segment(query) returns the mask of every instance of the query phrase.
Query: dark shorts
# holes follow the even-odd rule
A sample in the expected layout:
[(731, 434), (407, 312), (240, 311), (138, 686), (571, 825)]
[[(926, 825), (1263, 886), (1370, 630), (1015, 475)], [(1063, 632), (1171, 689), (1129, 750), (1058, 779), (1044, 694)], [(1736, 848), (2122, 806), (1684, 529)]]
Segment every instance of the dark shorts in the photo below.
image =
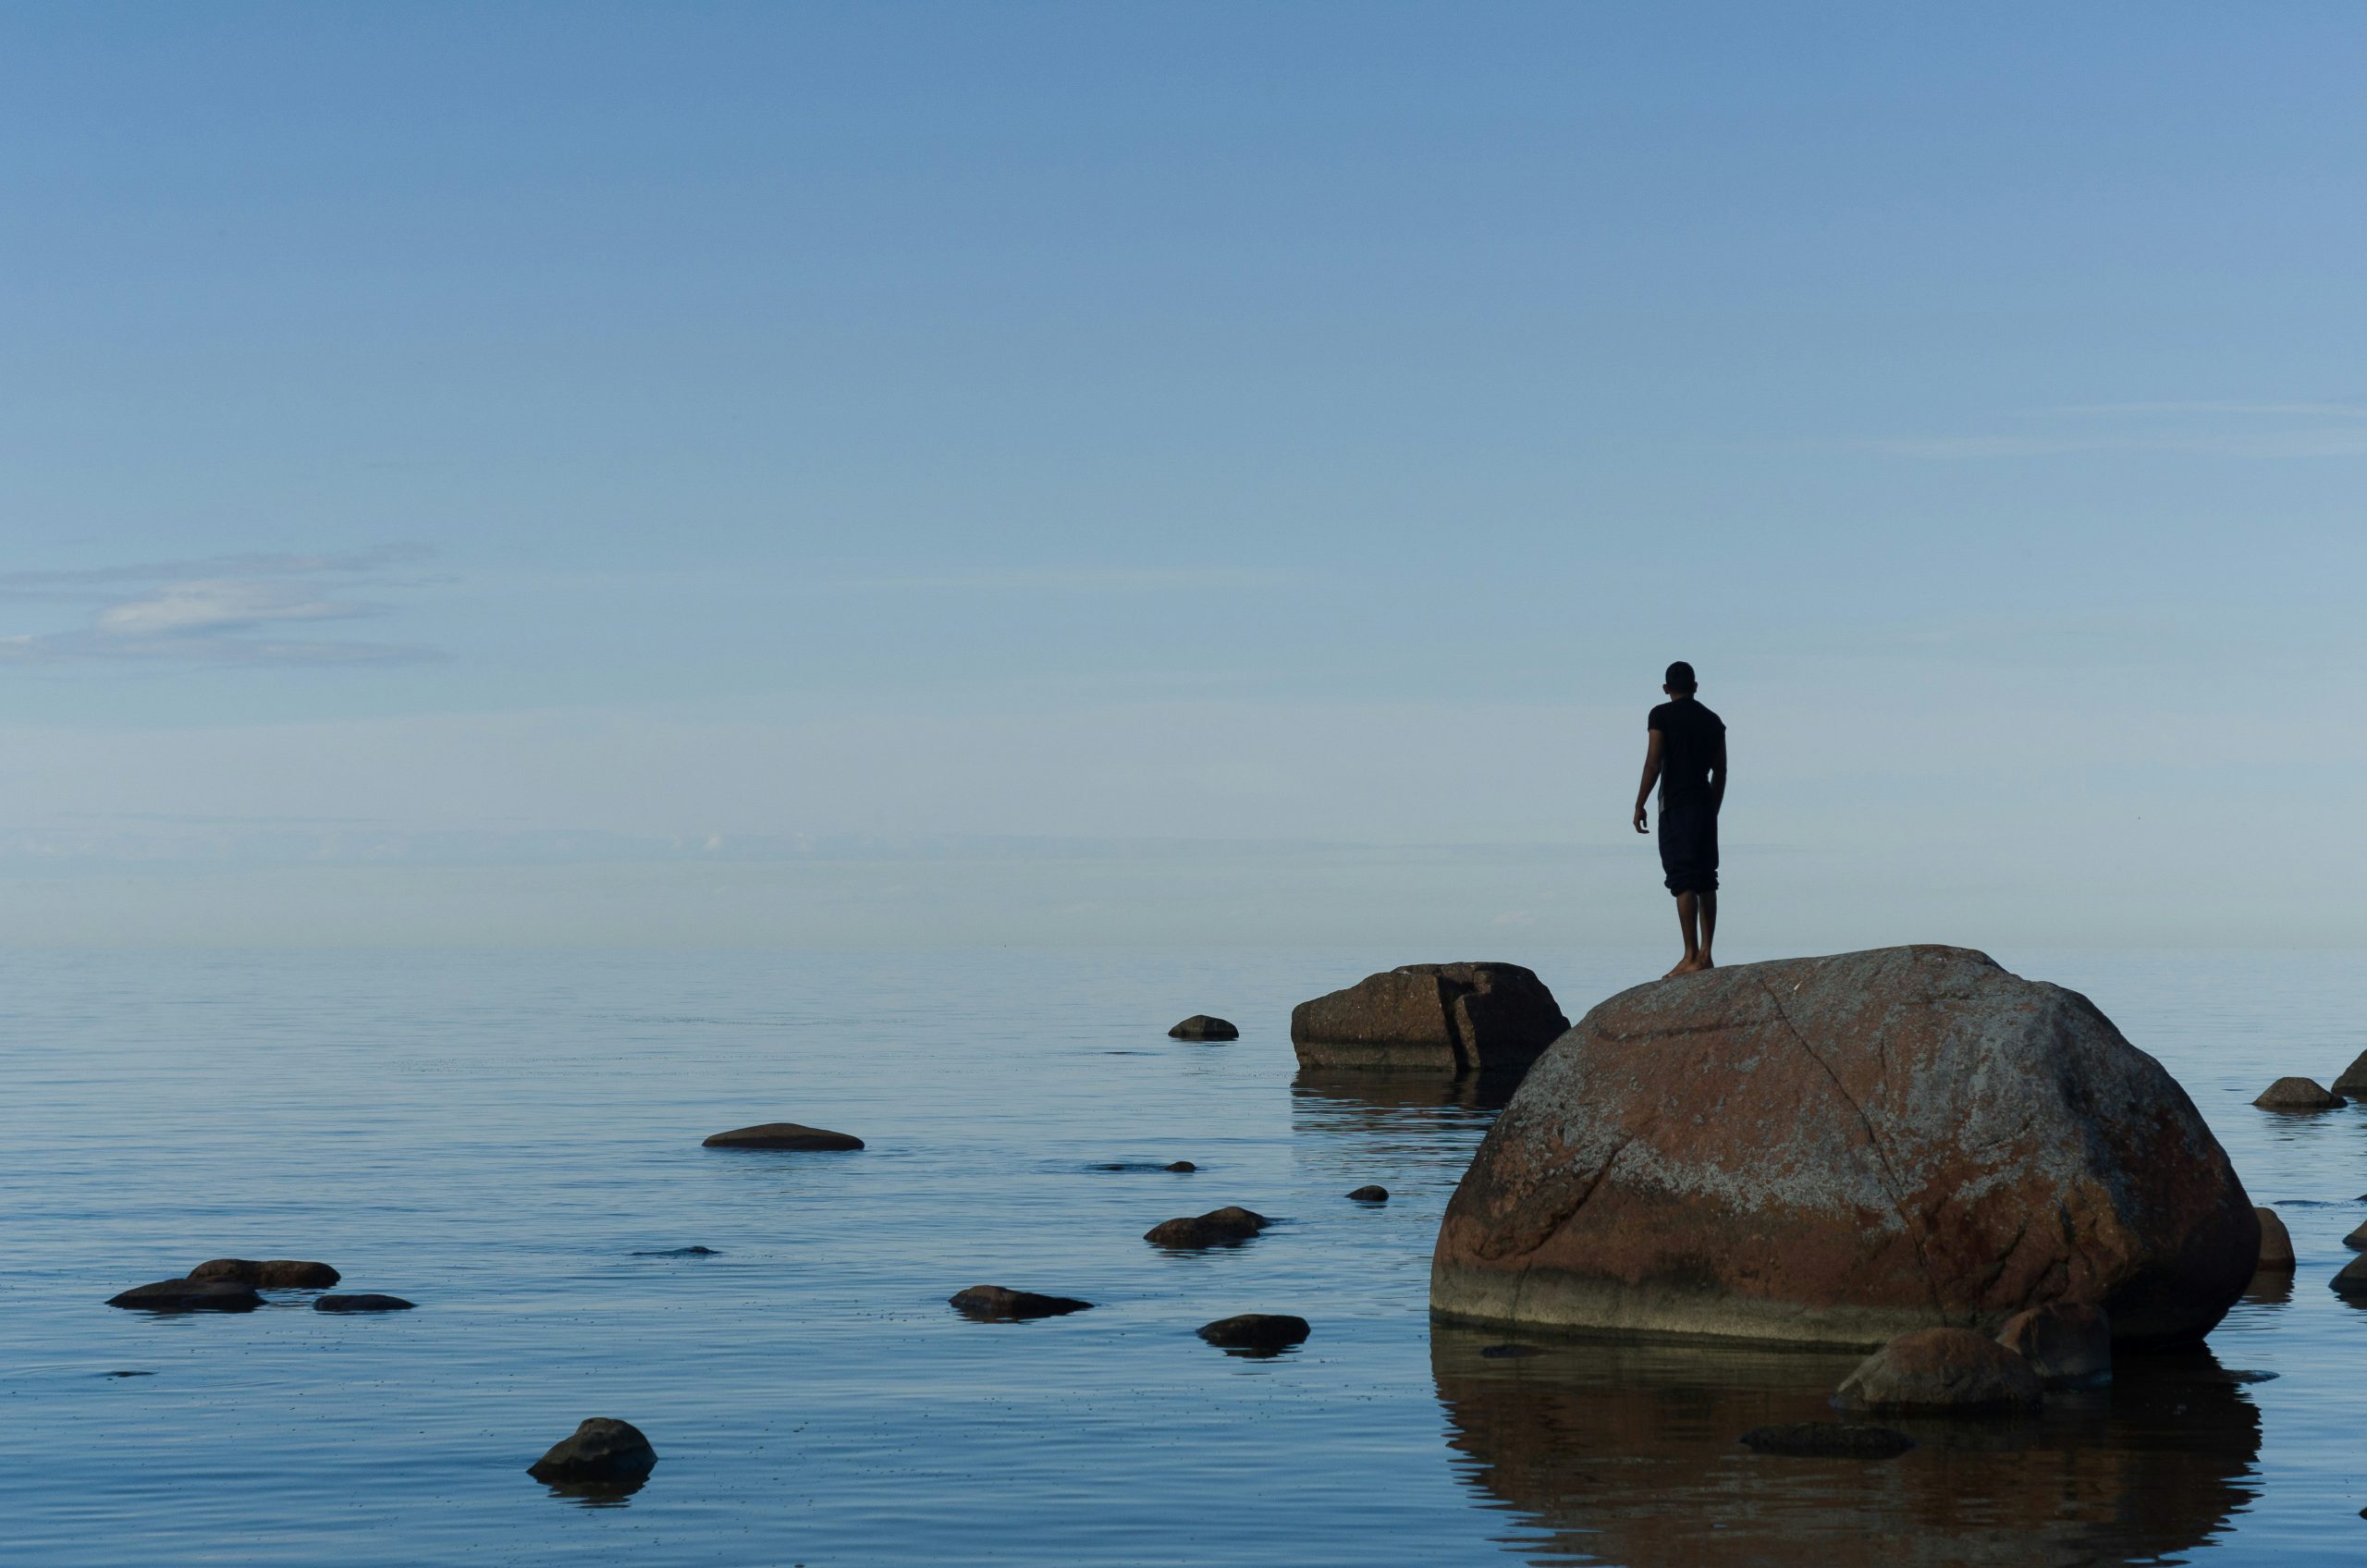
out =
[(1706, 798), (1662, 803), (1657, 840), (1668, 889), (1672, 893), (1716, 891), (1719, 856), (1715, 803)]

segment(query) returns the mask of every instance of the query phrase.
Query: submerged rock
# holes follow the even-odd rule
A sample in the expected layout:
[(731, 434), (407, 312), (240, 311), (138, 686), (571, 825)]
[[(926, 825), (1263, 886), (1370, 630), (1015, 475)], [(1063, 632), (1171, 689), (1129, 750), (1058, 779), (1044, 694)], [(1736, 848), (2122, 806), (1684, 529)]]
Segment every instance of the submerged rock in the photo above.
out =
[(1196, 1332), (1206, 1341), (1223, 1349), (1271, 1354), (1304, 1341), (1310, 1335), (1310, 1325), (1302, 1317), (1286, 1315), (1244, 1314), (1220, 1319), (1203, 1326)]
[(193, 1280), (227, 1280), (266, 1289), (328, 1289), (340, 1281), (340, 1272), (325, 1263), (291, 1259), (256, 1260), (224, 1258), (206, 1261), (191, 1270), (188, 1277)]
[(1533, 972), (1517, 965), (1485, 962), (1408, 965), (1369, 976), (1356, 985), (1299, 1004), (1292, 1013), (1291, 1035), (1297, 1059), (1303, 1068), (1417, 1069), (1450, 1073), (1516, 1073), (1527, 1067), (1570, 1025), (1550, 991)]
[(1166, 1172), (1187, 1173), (1196, 1171), (1197, 1166), (1191, 1160), (1178, 1160), (1170, 1163), (1162, 1168)]
[(409, 1300), (387, 1294), (364, 1292), (323, 1295), (313, 1302), (315, 1311), (334, 1313), (370, 1313), (411, 1310), (416, 1305)]
[(793, 1123), (775, 1122), (749, 1126), (713, 1134), (703, 1140), (703, 1146), (789, 1150), (831, 1151), (860, 1150), (865, 1146), (862, 1140), (848, 1134)]
[(1203, 1014), (1196, 1014), (1175, 1024), (1167, 1034), (1173, 1038), (1195, 1041), (1229, 1041), (1238, 1039), (1240, 1031), (1234, 1024), (1223, 1019)]
[(1960, 1412), (2035, 1410), (2042, 1401), (2042, 1379), (2026, 1359), (1984, 1335), (1959, 1328), (1932, 1328), (1900, 1336), (1862, 1362), (1840, 1387), (1834, 1402), (1845, 1408), (1892, 1411)]
[(161, 1313), (210, 1311), (237, 1312), (251, 1311), (262, 1305), (262, 1299), (252, 1285), (235, 1280), (178, 1279), (156, 1281), (120, 1292), (106, 1303), (111, 1306)]
[(658, 1458), (644, 1435), (624, 1420), (595, 1417), (583, 1420), (571, 1435), (557, 1442), (527, 1472), (546, 1483), (631, 1483), (645, 1478)]
[(1090, 1309), (1094, 1304), (1079, 1299), (1048, 1295), (993, 1285), (969, 1287), (949, 1298), (950, 1304), (964, 1316), (980, 1320), (1021, 1320), (1060, 1316)]
[(2108, 1319), (2101, 1310), (2090, 1305), (2050, 1304), (2017, 1314), (2004, 1324), (1995, 1337), (2001, 1346), (2021, 1356), (2049, 1387), (2088, 1387), (2110, 1380), (2112, 1370), (2112, 1340)]
[(1383, 1204), (1389, 1200), (1390, 1194), (1386, 1188), (1378, 1184), (1369, 1184), (1350, 1192), (1347, 1195), (1352, 1200), (1371, 1204)]
[(2225, 1153), (2178, 1084), (2078, 993), (2021, 979), (1966, 949), (1915, 947), (1726, 968), (1624, 992), (1595, 1008), (1535, 1066), (1487, 1136), (1447, 1209), (1434, 1253), (1430, 1304), (1447, 1319), (1868, 1346), (1921, 1326), (1990, 1327), (2049, 1301), (2102, 1306), (2124, 1342), (2192, 1341), (2216, 1324), (2251, 1280), (2261, 1243), (2252, 1207)]
[(647, 1257), (700, 1257), (720, 1256), (718, 1250), (701, 1244), (694, 1244), (677, 1248), (636, 1251), (631, 1256)]
[[(2289, 1273), (2296, 1268), (2296, 1257), (2288, 1230), (2279, 1216), (2271, 1208), (2256, 1207), (2255, 1213), (2261, 1231), (2261, 1242), (2256, 1267), (2257, 1272)], [(2353, 1231), (2353, 1236), (2361, 1235), (2361, 1231)]]
[(1238, 1244), (1256, 1236), (1270, 1222), (1264, 1217), (1234, 1205), (1196, 1216), (1172, 1219), (1159, 1224), (1145, 1233), (1145, 1240), (1159, 1246), (1181, 1249)]
[(1874, 1460), (1895, 1457), (1916, 1447), (1914, 1439), (1902, 1433), (1875, 1426), (1817, 1422), (1803, 1422), (1756, 1427), (1744, 1433), (1739, 1441), (1758, 1452), (1787, 1456), (1858, 1458)]
[(2277, 1080), (2251, 1103), (2258, 1108), (2289, 1111), (2312, 1111), (2339, 1108), (2348, 1103), (2343, 1096), (2330, 1092), (2306, 1077), (2287, 1076)]

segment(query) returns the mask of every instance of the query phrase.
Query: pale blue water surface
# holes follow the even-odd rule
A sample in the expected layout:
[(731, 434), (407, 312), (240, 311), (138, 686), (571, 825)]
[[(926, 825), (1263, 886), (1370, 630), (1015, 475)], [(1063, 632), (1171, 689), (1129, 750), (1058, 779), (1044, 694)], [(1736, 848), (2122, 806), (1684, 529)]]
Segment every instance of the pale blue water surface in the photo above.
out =
[[(1518, 1360), (1478, 1354), (1506, 1337), (1431, 1329), (1424, 1292), (1436, 1219), (1493, 1111), (1466, 1087), (1297, 1077), (1286, 1038), (1290, 1004), (1394, 962), (1472, 954), (1114, 949), (1065, 952), (8, 953), (0, 963), (0, 1562), (32, 1564), (1076, 1564), (2353, 1562), (2367, 1559), (2367, 1317), (2325, 1287), (2367, 1206), (2367, 1110), (2271, 1118), (2246, 1102), (2277, 1074), (2332, 1077), (2367, 1040), (2358, 1019), (2367, 962), (2351, 954), (1999, 952), (2011, 968), (2084, 990), (2189, 1087), (2259, 1201), (2280, 1207), (2301, 1255), (2297, 1280), (2239, 1305), (2201, 1355), (2124, 1367), (2111, 1391), (2055, 1400), (2041, 1421), (1939, 1429), (1887, 1464), (1778, 1459), (1739, 1449), (1738, 1432), (1767, 1420), (1815, 1418), (1850, 1356), (1564, 1343)], [(381, 1317), (333, 1317), (293, 1292), (250, 1315), (160, 1317), (106, 1308), (108, 1295), (219, 1256), (316, 1257), (421, 1309)], [(593, 1414), (636, 1422), (663, 1457), (646, 1487), (605, 1507), (555, 1496), (522, 1473), (545, 1447)], [(1571, 1014), (1666, 963), (1659, 952), (1499, 951), (1543, 974)], [(1167, 1256), (1139, 1239), (1154, 1221), (1236, 1202), (1282, 1221), (1240, 1249)], [(760, 1120), (801, 1120), (864, 1136), (863, 1154), (804, 1156), (702, 1149), (705, 1133)], [(969, 1323), (943, 1298), (982, 1281), (1087, 1297), (1095, 1311), (1026, 1325)], [(1269, 1361), (1230, 1357), (1194, 1338), (1199, 1323), (1253, 1309), (1309, 1317), (1309, 1343)], [(1243, 1025), (1233, 1045), (1171, 1042), (1167, 1025), (1203, 1010)], [(1089, 1168), (1186, 1158), (1195, 1174)], [(1377, 1209), (1343, 1194), (1375, 1181), (1394, 1195)], [(635, 1256), (697, 1243), (714, 1257)]]

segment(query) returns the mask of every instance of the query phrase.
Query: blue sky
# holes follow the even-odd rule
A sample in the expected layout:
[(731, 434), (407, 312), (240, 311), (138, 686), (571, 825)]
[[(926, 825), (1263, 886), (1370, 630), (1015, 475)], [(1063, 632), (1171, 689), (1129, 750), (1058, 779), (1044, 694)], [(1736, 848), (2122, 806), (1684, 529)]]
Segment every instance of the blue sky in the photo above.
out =
[(1624, 815), (1661, 665), (1688, 656), (1736, 733), (1729, 937), (1772, 951), (1891, 940), (2357, 943), (2367, 831), (2333, 815), (2356, 790), (2367, 435), (2364, 17), (2352, 7), (1434, 6), (21, 6), (0, 22), (0, 867), (42, 883), (0, 937), (36, 940), (1390, 941), (1477, 950), (1494, 941), (1660, 940), (1666, 900)]

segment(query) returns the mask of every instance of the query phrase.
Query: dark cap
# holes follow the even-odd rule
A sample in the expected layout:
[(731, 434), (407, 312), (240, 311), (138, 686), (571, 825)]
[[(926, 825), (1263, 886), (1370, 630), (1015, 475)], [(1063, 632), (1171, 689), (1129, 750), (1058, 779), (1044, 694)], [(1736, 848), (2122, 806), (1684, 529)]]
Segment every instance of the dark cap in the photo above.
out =
[(1697, 681), (1694, 668), (1688, 662), (1677, 661), (1668, 666), (1664, 679), (1664, 684), (1673, 691), (1690, 692), (1697, 689)]

